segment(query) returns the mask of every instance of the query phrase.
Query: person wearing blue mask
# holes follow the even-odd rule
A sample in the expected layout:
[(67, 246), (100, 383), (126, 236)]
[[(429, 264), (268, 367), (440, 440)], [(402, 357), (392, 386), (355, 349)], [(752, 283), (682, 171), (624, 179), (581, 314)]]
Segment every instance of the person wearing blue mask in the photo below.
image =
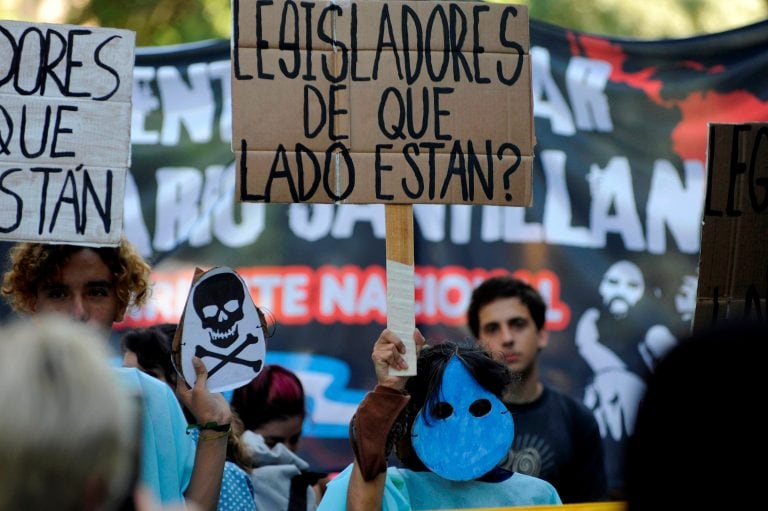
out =
[[(330, 482), (318, 510), (411, 510), (561, 504), (558, 494), (552, 485), (540, 479), (506, 470), (502, 466), (514, 436), (514, 425), (511, 415), (500, 398), (511, 377), (506, 367), (479, 348), (447, 342), (433, 346), (425, 346), (425, 340), (418, 330), (413, 333), (417, 351), (417, 374), (411, 377), (390, 375), (390, 369), (399, 370), (406, 369), (404, 344), (393, 332), (385, 329), (374, 344), (372, 357), (378, 384), (361, 402), (350, 424), (350, 438), (355, 456), (354, 462)], [(403, 467), (388, 467), (387, 458), (392, 448)]]

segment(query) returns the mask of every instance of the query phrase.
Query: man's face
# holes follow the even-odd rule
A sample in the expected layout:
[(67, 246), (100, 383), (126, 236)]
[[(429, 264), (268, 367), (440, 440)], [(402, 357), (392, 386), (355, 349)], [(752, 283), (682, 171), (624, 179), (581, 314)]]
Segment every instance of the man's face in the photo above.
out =
[(616, 319), (623, 319), (639, 301), (645, 292), (645, 285), (642, 272), (635, 264), (628, 261), (619, 261), (610, 267), (604, 275), (599, 287), (599, 291), (604, 304)]
[(539, 350), (545, 347), (548, 341), (548, 336), (545, 330), (538, 330), (528, 308), (516, 297), (497, 299), (480, 308), (479, 313), (479, 340), (483, 347), (497, 359), (504, 362), (513, 373), (523, 373), (528, 371), (535, 363)]
[(114, 279), (108, 268), (97, 253), (85, 247), (71, 256), (63, 266), (59, 275), (54, 276), (51, 283), (40, 287), (37, 291), (34, 313), (56, 313), (65, 314), (77, 321), (84, 322), (107, 331), (111, 329), (113, 322), (122, 319), (124, 311), (120, 309), (114, 286)]

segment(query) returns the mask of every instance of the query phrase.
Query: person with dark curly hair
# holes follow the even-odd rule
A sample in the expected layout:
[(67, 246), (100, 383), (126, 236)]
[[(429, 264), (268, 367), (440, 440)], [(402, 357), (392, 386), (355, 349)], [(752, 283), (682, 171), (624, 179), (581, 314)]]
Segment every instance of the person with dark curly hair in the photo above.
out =
[[(122, 320), (128, 308), (145, 304), (150, 292), (150, 268), (127, 239), (122, 238), (117, 246), (108, 247), (31, 243), (19, 243), (10, 250), (10, 266), (3, 279), (2, 293), (16, 312), (35, 315), (53, 313), (61, 314), (99, 329), (107, 336), (114, 322)], [(197, 447), (186, 431), (187, 423), (175, 395), (168, 386), (134, 368), (113, 368), (127, 389), (140, 396), (144, 409), (141, 481), (161, 503), (188, 502), (197, 503), (203, 510), (216, 509), (226, 453), (228, 430), (232, 417), (229, 405), (221, 394), (211, 394), (206, 387), (207, 372), (202, 361), (198, 360), (194, 364), (198, 380), (192, 389), (183, 384), (177, 385), (176, 394), (192, 413), (200, 425), (216, 424), (220, 430), (202, 429)]]
[[(390, 368), (396, 371), (406, 369), (404, 344), (392, 331), (385, 329), (374, 344), (372, 356), (378, 383), (363, 399), (350, 423), (350, 439), (355, 457), (354, 462), (330, 482), (318, 510), (412, 510), (547, 505), (561, 504), (556, 489), (544, 480), (506, 470), (501, 465), (514, 436), (514, 422), (500, 398), (511, 377), (505, 366), (480, 348), (447, 342), (425, 348), (425, 340), (417, 329), (414, 333), (417, 354), (417, 374), (411, 377), (390, 375)], [(393, 448), (403, 467), (388, 467), (387, 458)]]
[(113, 323), (122, 320), (129, 306), (141, 307), (149, 297), (151, 269), (126, 238), (122, 238), (116, 247), (86, 247), (75, 245), (64, 245), (33, 243), (20, 243), (11, 248), (10, 255), (11, 267), (4, 275), (2, 293), (15, 311), (28, 314), (39, 312), (56, 312), (68, 315), (74, 319), (90, 323), (107, 331), (111, 330)]

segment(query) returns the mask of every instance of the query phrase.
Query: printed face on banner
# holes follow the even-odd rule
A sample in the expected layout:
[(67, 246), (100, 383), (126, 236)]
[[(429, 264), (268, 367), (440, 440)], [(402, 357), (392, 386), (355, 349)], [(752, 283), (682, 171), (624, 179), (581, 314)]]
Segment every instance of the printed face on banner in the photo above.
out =
[(642, 297), (645, 291), (645, 283), (643, 274), (639, 267), (632, 262), (624, 260), (613, 264), (606, 272), (598, 289), (604, 304), (616, 319), (624, 318)]
[(260, 315), (242, 279), (231, 268), (219, 267), (204, 273), (192, 287), (184, 311), (181, 345), (181, 370), (189, 386), (194, 385), (196, 377), (192, 362), (194, 356), (201, 358), (208, 371), (208, 387), (213, 392), (221, 392), (245, 385), (258, 375), (262, 368), (266, 350), (263, 326)]
[(502, 402), (493, 394), (481, 386), (470, 374), (458, 357), (454, 355), (448, 363), (444, 371), (439, 400), (431, 406), (428, 402), (416, 417), (411, 433), (413, 447), (423, 464), (433, 472), (449, 480), (464, 481), (479, 478), (493, 470), (507, 455), (514, 437), (514, 425), (511, 415)]

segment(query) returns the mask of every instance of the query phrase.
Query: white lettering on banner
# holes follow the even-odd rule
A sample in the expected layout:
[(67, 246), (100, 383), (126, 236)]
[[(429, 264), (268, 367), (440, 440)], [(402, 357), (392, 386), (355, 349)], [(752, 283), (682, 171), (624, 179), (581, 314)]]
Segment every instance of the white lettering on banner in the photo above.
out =
[(129, 171), (126, 175), (126, 179), (124, 201), (124, 230), (125, 234), (132, 242), (141, 255), (146, 258), (150, 257), (153, 253), (150, 235), (143, 217), (140, 193), (132, 175)]
[[(451, 215), (450, 234), (451, 241), (455, 244), (468, 244), (471, 240), (471, 206), (458, 204), (448, 206)], [(510, 209), (526, 209), (524, 208), (507, 208)]]
[(576, 56), (570, 59), (566, 71), (566, 87), (572, 103), (573, 112), (576, 122), (576, 126), (581, 130), (591, 131), (612, 132), (613, 128), (608, 99), (604, 92), (612, 69), (609, 63), (602, 61)]
[[(280, 324), (307, 324), (313, 321), (324, 323), (366, 324), (372, 322), (386, 323), (386, 294), (385, 271), (383, 266), (362, 267), (351, 265), (341, 267), (325, 266), (316, 269), (308, 266), (268, 266), (237, 268), (238, 273), (244, 280), (255, 302)], [(503, 269), (468, 269), (457, 266), (441, 267), (415, 267), (416, 319), (421, 324), (441, 324), (459, 327), (465, 324), (465, 315), (472, 289), (481, 281), (491, 275), (509, 273)], [(153, 271), (154, 290), (149, 304), (140, 310), (131, 312), (121, 326), (125, 328), (146, 326), (162, 322), (178, 322), (184, 307), (194, 270), (190, 268), (173, 272)], [(571, 315), (570, 306), (560, 300), (560, 277), (552, 271), (544, 270), (532, 273), (523, 269), (512, 273), (539, 289), (548, 305), (547, 328), (551, 330), (562, 330), (568, 327)]]
[(575, 125), (570, 110), (551, 73), (550, 58), (549, 51), (544, 48), (535, 46), (530, 49), (532, 64), (532, 91), (534, 107), (534, 117), (549, 119), (552, 132), (558, 135), (570, 136), (576, 133)]
[[(589, 225), (573, 225), (572, 202), (566, 179), (566, 153), (555, 150), (541, 151), (540, 159), (546, 182), (543, 217), (539, 223), (532, 218), (530, 209), (486, 205), (478, 208), (461, 205), (414, 205), (414, 219), (420, 233), (427, 242), (441, 242), (447, 239), (458, 246), (472, 242), (472, 214), (480, 214), (479, 236), (483, 242), (530, 243), (546, 242), (550, 244), (588, 248), (603, 248), (610, 233), (620, 236), (628, 250), (661, 254), (667, 251), (667, 231), (682, 253), (696, 253), (699, 248), (699, 226), (705, 193), (703, 164), (697, 161), (684, 162), (684, 180), (672, 163), (666, 160), (657, 160), (654, 165), (646, 207), (646, 240), (637, 207), (629, 161), (623, 157), (613, 157), (603, 169), (594, 164), (587, 175), (592, 193)], [(232, 164), (225, 169), (214, 165), (202, 172), (193, 168), (162, 168), (157, 171), (156, 221), (153, 243), (154, 250), (168, 251), (184, 240), (197, 247), (205, 246), (215, 239), (227, 247), (242, 247), (256, 242), (266, 227), (266, 204), (236, 202), (231, 191), (234, 168)], [(361, 205), (291, 204), (288, 211), (288, 228), (299, 239), (315, 241), (328, 237), (339, 240), (353, 239), (356, 229), (368, 228), (375, 239), (385, 239), (384, 212), (380, 204)], [(126, 233), (146, 257), (146, 227), (141, 217), (134, 183), (130, 180), (126, 193)]]
[(440, 204), (428, 205), (424, 204), (420, 204), (413, 208), (414, 221), (419, 225), (422, 236), (426, 241), (437, 242), (441, 241), (445, 239), (446, 211), (446, 205)]
[(646, 222), (648, 234), (648, 249), (650, 253), (663, 254), (666, 250), (666, 233), (665, 226), (669, 226), (669, 230), (681, 251), (685, 253), (695, 253), (699, 250), (704, 201), (706, 187), (704, 166), (700, 161), (688, 160), (684, 162), (685, 184), (681, 182), (677, 171), (671, 163), (665, 160), (656, 160), (646, 210), (647, 218)]
[(161, 168), (156, 171), (157, 187), (157, 205), (166, 205), (163, 209), (158, 208), (156, 212), (154, 246), (160, 250), (171, 250), (178, 244), (186, 240), (190, 230), (197, 220), (198, 210), (198, 201), (202, 188), (203, 179), (199, 170), (192, 168), (171, 167), (173, 168)]
[(151, 67), (135, 67), (133, 75), (134, 83), (132, 94), (132, 109), (131, 140), (132, 144), (143, 145), (154, 145), (158, 143), (160, 139), (160, 135), (158, 131), (148, 129), (146, 125), (149, 115), (161, 109), (160, 101), (153, 91), (152, 84), (156, 77), (155, 68)]
[(174, 66), (163, 66), (157, 69), (157, 82), (162, 104), (173, 104), (174, 109), (164, 109), (163, 122), (163, 127), (161, 131), (161, 144), (165, 146), (177, 146), (181, 138), (181, 128), (183, 127), (193, 143), (206, 143), (212, 141), (215, 109), (215, 103), (207, 64), (191, 64), (187, 69), (187, 80), (183, 79), (178, 69)]
[[(196, 63), (186, 67), (186, 76), (182, 76), (180, 69), (174, 66), (148, 67), (135, 67), (134, 72), (132, 127), (132, 144), (175, 146), (180, 143), (183, 128), (193, 143), (203, 144), (213, 141), (214, 127), (217, 123), (221, 141), (229, 143), (231, 139), (231, 130), (230, 63), (228, 59), (209, 63)], [(214, 84), (222, 96), (222, 109), (217, 120), (216, 103), (214, 99)], [(147, 124), (151, 115), (159, 115), (161, 119), (159, 130), (148, 128)]]
[[(569, 169), (565, 151), (544, 150), (537, 156), (544, 176), (543, 216), (535, 219), (535, 212), (525, 208), (503, 208), (487, 205), (478, 207), (417, 204), (413, 214), (421, 237), (427, 242), (463, 245), (473, 242), (472, 214), (479, 214), (479, 237), (482, 242), (539, 243), (590, 248), (604, 248), (609, 234), (620, 236), (627, 250), (666, 253), (668, 242), (674, 242), (682, 253), (696, 253), (699, 248), (699, 229), (704, 197), (703, 162), (686, 161), (681, 171), (669, 160), (657, 160), (652, 170), (642, 226), (632, 176), (631, 161), (618, 154), (603, 168)], [(126, 232), (145, 256), (173, 249), (180, 240), (200, 248), (217, 240), (227, 247), (242, 247), (256, 242), (265, 228), (264, 203), (234, 203), (229, 186), (234, 168), (232, 163), (224, 169), (218, 164), (205, 169), (166, 167), (157, 170), (156, 225), (149, 248), (145, 219), (141, 217), (133, 181), (126, 190)], [(222, 141), (231, 138), (230, 60), (194, 64), (182, 72), (171, 66), (134, 68), (132, 143), (178, 145), (185, 130), (194, 144), (210, 143), (218, 130)], [(576, 56), (569, 60), (566, 71), (564, 91), (552, 75), (550, 55), (546, 47), (532, 47), (534, 116), (548, 121), (555, 135), (572, 136), (579, 130), (607, 132), (614, 128), (605, 89), (611, 68), (608, 62)], [(359, 228), (369, 228), (373, 238), (385, 239), (385, 227), (381, 205), (315, 204), (294, 203), (288, 207), (288, 231), (301, 240), (316, 241), (324, 238), (351, 239)], [(566, 178), (575, 171), (587, 172), (592, 185), (589, 225), (574, 225), (572, 193)], [(215, 109), (214, 94), (222, 95), (223, 108)]]
[(596, 165), (592, 165), (587, 178), (590, 184), (592, 199), (590, 210), (590, 219), (592, 230), (592, 234), (596, 239), (594, 246), (600, 247), (606, 245), (606, 234), (610, 232), (620, 234), (628, 250), (640, 251), (645, 249), (642, 228), (634, 196), (632, 176), (628, 160), (624, 157), (613, 157), (603, 169)]
[[(225, 246), (236, 248), (249, 245), (255, 242), (264, 230), (266, 221), (264, 204), (248, 203), (236, 203), (234, 197), (234, 165), (230, 164), (226, 169), (220, 166), (211, 166), (205, 169), (205, 179), (202, 193), (199, 199), (200, 209), (197, 222), (193, 225), (189, 238), (190, 245), (194, 247), (204, 246), (210, 244), (214, 236)], [(241, 220), (239, 224), (235, 219), (235, 213), (238, 208), (241, 212)]]
[(542, 167), (545, 175), (547, 186), (547, 197), (544, 212), (545, 238), (548, 243), (574, 246), (587, 247), (595, 245), (587, 227), (572, 227), (572, 207), (566, 184), (566, 156), (563, 151), (550, 151), (541, 152)]
[(543, 240), (542, 227), (541, 223), (529, 223), (525, 222), (526, 208), (510, 208), (495, 206), (484, 206), (481, 210), (481, 239), (486, 242), (494, 242), (503, 241), (509, 243), (517, 242), (538, 241)]
[(336, 217), (331, 230), (331, 234), (334, 238), (341, 239), (347, 239), (352, 237), (356, 226), (360, 223), (369, 223), (375, 237), (381, 239), (385, 238), (385, 231), (384, 204), (378, 204), (354, 205), (342, 204), (338, 208)]
[(329, 204), (291, 203), (288, 210), (289, 226), (290, 230), (299, 238), (309, 241), (316, 241), (328, 235), (333, 221), (334, 213), (334, 206)]
[[(157, 180), (156, 217), (154, 247), (158, 250), (171, 250), (180, 243), (188, 240), (191, 246), (204, 246), (212, 242), (214, 237), (225, 246), (236, 248), (254, 243), (263, 231), (266, 223), (264, 204), (235, 203), (234, 194), (234, 164), (230, 164), (227, 168), (212, 166), (205, 170), (205, 179), (199, 169), (191, 168), (171, 167), (158, 169), (155, 174)], [(240, 213), (240, 221), (236, 221), (235, 214), (238, 209)]]

